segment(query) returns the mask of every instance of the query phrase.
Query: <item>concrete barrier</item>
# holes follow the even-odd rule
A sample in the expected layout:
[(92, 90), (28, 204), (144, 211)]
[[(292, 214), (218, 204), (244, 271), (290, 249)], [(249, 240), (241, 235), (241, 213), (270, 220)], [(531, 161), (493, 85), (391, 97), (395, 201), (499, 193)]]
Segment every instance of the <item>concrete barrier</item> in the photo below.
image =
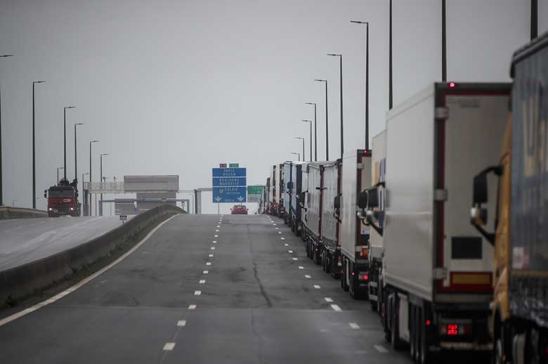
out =
[(27, 218), (31, 218), (48, 217), (48, 213), (46, 211), (26, 208), (9, 207), (5, 206), (0, 206), (0, 219), (12, 219)]
[(35, 295), (40, 295), (43, 291), (83, 273), (90, 274), (107, 264), (139, 241), (151, 230), (163, 221), (172, 216), (184, 212), (179, 208), (168, 205), (163, 205), (147, 211), (133, 218), (119, 227), (112, 230), (88, 242), (48, 257), (0, 272), (0, 307), (12, 306), (25, 299)]

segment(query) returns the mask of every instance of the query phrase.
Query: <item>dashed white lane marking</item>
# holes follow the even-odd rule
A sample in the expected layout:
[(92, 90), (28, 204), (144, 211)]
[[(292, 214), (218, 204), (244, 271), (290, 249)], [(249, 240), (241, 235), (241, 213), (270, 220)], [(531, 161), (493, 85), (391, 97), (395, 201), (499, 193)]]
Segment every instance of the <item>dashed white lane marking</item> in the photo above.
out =
[(351, 322), (350, 321), (349, 326), (353, 329), (360, 329), (360, 327), (357, 323)]
[(275, 227), (276, 230), (280, 229), (278, 228), (280, 227)]
[(275, 226), (278, 224), (274, 223), (272, 224)]
[(218, 228), (217, 230), (216, 228), (215, 232), (219, 232)]
[(177, 216), (175, 215), (160, 224), (152, 230), (138, 243), (131, 249), (110, 264), (67, 289), (52, 297), (36, 304), (26, 309), (13, 314), (0, 320), (0, 327), (35, 311), (43, 307), (55, 302), (80, 288), (84, 285), (91, 281), (122, 261), (136, 250), (140, 248), (153, 234), (165, 224)]
[(188, 309), (190, 310), (194, 310), (198, 307), (196, 306), (198, 305), (192, 304), (188, 306)]
[(215, 239), (216, 238), (220, 237), (218, 235), (214, 235)]
[(213, 250), (217, 249), (213, 246), (209, 248), (211, 249), (209, 250)]
[(206, 262), (206, 266), (211, 266), (211, 262)]
[(215, 226), (218, 228), (220, 228), (220, 225)]
[(213, 258), (214, 256), (214, 254), (209, 254), (208, 256), (209, 258)]
[(180, 327), (185, 327), (186, 325), (186, 320), (180, 320), (177, 322), (177, 326)]
[(284, 246), (287, 247), (289, 246), (289, 244), (285, 243), (284, 242)]
[(343, 310), (339, 307), (339, 306), (335, 304), (331, 304), (331, 308), (335, 311), (339, 312)]
[(288, 253), (293, 254), (293, 250), (288, 250)]
[(282, 232), (280, 231), (278, 231), (278, 234), (282, 234)]
[(374, 345), (374, 347), (378, 352), (382, 353), (386, 353), (389, 351), (381, 345)]
[(319, 285), (314, 285), (312, 286), (316, 289), (320, 289), (322, 287)]
[(283, 237), (279, 238), (282, 240), (285, 240), (285, 238)]
[(203, 273), (205, 275), (207, 275), (209, 273), (208, 270), (204, 270)]
[(173, 342), (169, 342), (165, 343), (165, 344), (163, 348), (164, 351), (172, 351), (174, 349), (175, 345), (175, 343)]
[(206, 282), (206, 280), (202, 279), (203, 280), (199, 280), (199, 284), (205, 284)]
[(329, 303), (332, 303), (333, 301), (333, 299), (329, 297), (324, 297), (324, 300)]
[(212, 243), (215, 244), (218, 242), (215, 240), (213, 240)]
[(302, 266), (298, 266), (298, 269), (302, 270), (305, 268)]
[(310, 279), (311, 279), (311, 276), (309, 275), (305, 275), (305, 278)]
[(292, 260), (294, 261), (298, 261), (298, 258), (297, 257), (293, 257)]
[(195, 290), (197, 291), (194, 291), (194, 295), (197, 296), (199, 296), (203, 293), (199, 290)]

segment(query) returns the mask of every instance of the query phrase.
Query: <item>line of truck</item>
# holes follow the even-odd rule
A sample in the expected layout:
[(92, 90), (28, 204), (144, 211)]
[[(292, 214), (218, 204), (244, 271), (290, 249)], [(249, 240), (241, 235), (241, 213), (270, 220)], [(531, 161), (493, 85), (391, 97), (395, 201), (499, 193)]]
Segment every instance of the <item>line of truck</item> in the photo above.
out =
[(451, 351), (490, 351), (495, 363), (548, 363), (548, 92), (548, 32), (514, 54), (511, 67), (513, 83), (435, 83), (388, 112), (385, 129), (372, 139), (372, 150), (352, 150), (336, 161), (312, 162), (286, 162), (274, 166), (267, 182), (265, 212), (280, 216), (305, 243), (307, 255), (327, 273), (340, 280), (341, 287), (354, 297), (368, 299), (373, 309), (379, 312), (386, 339), (396, 349), (406, 348), (416, 363), (439, 362)]

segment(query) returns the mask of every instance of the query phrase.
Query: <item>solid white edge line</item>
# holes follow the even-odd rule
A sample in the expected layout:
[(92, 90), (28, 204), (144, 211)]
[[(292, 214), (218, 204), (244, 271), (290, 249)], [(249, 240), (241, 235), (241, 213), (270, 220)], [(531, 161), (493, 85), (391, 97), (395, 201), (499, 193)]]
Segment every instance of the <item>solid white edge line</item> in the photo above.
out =
[(125, 259), (128, 256), (139, 248), (160, 228), (166, 223), (178, 215), (174, 215), (161, 223), (147, 234), (140, 242), (113, 262), (67, 289), (48, 299), (38, 303), (30, 307), (4, 318), (0, 320), (0, 327), (8, 323), (18, 319), (39, 309), (57, 301), (67, 295), (75, 291), (102, 274)]
[(374, 347), (378, 352), (382, 353), (386, 353), (389, 351), (381, 345), (374, 345)]

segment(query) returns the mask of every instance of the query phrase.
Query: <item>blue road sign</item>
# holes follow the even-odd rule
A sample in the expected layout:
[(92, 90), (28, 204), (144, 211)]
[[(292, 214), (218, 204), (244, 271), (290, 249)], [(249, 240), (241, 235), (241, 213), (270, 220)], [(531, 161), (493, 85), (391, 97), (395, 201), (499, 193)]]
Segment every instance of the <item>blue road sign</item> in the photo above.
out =
[(235, 187), (230, 186), (226, 187), (213, 187), (213, 203), (241, 203), (246, 202), (246, 194), (247, 188), (244, 186)]
[(212, 178), (212, 186), (215, 187), (234, 186), (238, 187), (242, 186), (246, 186), (246, 177), (220, 177), (216, 178)]
[(246, 168), (213, 168), (212, 171), (212, 176), (213, 178), (220, 177), (245, 177), (246, 175)]

